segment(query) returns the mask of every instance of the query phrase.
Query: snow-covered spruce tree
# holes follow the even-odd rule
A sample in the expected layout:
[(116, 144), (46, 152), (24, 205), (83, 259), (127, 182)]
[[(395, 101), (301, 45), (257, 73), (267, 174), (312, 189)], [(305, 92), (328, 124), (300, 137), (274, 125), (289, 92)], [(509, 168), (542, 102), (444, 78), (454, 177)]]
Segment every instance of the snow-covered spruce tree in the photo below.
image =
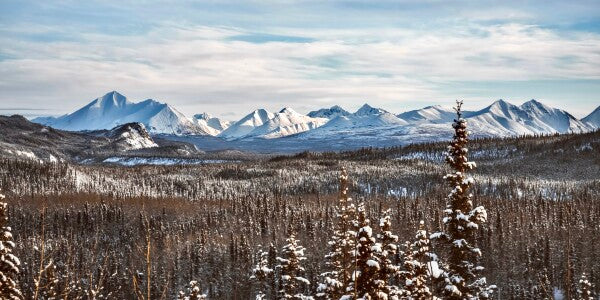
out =
[(269, 253), (265, 251), (259, 250), (257, 254), (257, 263), (252, 272), (250, 279), (254, 281), (256, 286), (256, 300), (266, 299), (268, 294), (268, 290), (271, 285), (273, 274), (274, 276), (273, 269), (268, 267), (268, 257)]
[(196, 300), (207, 299), (206, 295), (202, 293), (199, 285), (197, 281), (191, 281), (189, 285), (187, 293), (182, 291), (179, 292), (178, 300)]
[(337, 221), (332, 238), (329, 242), (330, 251), (325, 257), (326, 261), (327, 271), (321, 274), (322, 280), (317, 290), (317, 297), (323, 299), (339, 299), (346, 293), (351, 282), (352, 271), (354, 268), (354, 256), (356, 232), (357, 231), (356, 212), (352, 199), (348, 196), (348, 176), (346, 170), (342, 168), (340, 178), (340, 187), (339, 202), (337, 208)]
[(584, 273), (583, 272), (579, 280), (579, 286), (577, 290), (578, 298), (576, 299), (583, 300), (593, 300), (594, 298), (593, 291), (592, 293), (593, 288), (592, 284), (588, 279), (586, 274)]
[(358, 223), (359, 227), (357, 235), (357, 239), (355, 265), (356, 267), (353, 276), (353, 280), (352, 293), (356, 299), (377, 299), (383, 296), (378, 283), (378, 277), (380, 269), (380, 265), (377, 251), (379, 250), (375, 242), (369, 220), (366, 215), (364, 203), (360, 202), (358, 206)]
[(377, 236), (378, 240), (375, 249), (375, 253), (378, 258), (380, 264), (380, 268), (377, 281), (376, 283), (378, 287), (387, 298), (398, 298), (405, 295), (405, 291), (393, 284), (394, 279), (398, 277), (399, 267), (394, 260), (398, 253), (398, 248), (397, 244), (398, 240), (398, 236), (393, 234), (391, 230), (391, 223), (390, 210), (385, 210), (379, 224), (380, 232)]
[(482, 254), (479, 248), (475, 247), (475, 234), (481, 224), (487, 222), (487, 213), (483, 205), (473, 208), (472, 195), (468, 191), (474, 181), (466, 173), (476, 167), (476, 163), (468, 161), (467, 155), (468, 151), (467, 146), (468, 139), (467, 122), (462, 116), (461, 107), (463, 101), (457, 101), (456, 110), (457, 116), (452, 125), (455, 131), (453, 139), (447, 149), (446, 162), (450, 165), (454, 172), (444, 176), (452, 188), (447, 198), (448, 203), (443, 220), (445, 227), (443, 231), (432, 234), (431, 238), (442, 239), (450, 249), (446, 261), (448, 274), (444, 289), (446, 294), (444, 298), (453, 299), (488, 299), (495, 286), (488, 286), (485, 277), (479, 276), (484, 267), (477, 265), (478, 259)]
[(17, 277), (19, 273), (20, 260), (12, 253), (15, 246), (12, 236), (11, 229), (8, 225), (8, 212), (7, 203), (1, 202), (4, 198), (4, 194), (0, 194), (0, 273), (0, 293), (1, 299), (24, 299), (17, 283)]
[(420, 221), (420, 225), (415, 237), (415, 241), (407, 251), (412, 251), (412, 255), (408, 256), (413, 260), (406, 262), (405, 260), (405, 265), (410, 265), (410, 277), (407, 278), (406, 286), (405, 287), (412, 299), (432, 299), (432, 291), (430, 287), (435, 274), (434, 265), (432, 262), (436, 260), (436, 258), (434, 254), (430, 252), (431, 247), (430, 242), (425, 229), (423, 221)]
[(302, 276), (305, 271), (301, 264), (305, 259), (304, 252), (305, 248), (300, 245), (298, 239), (297, 241), (293, 232), (286, 240), (287, 244), (282, 247), (281, 253), (281, 257), (277, 257), (278, 264), (277, 266), (280, 276), (280, 289), (278, 295), (278, 299), (311, 299), (313, 298), (305, 294), (310, 283), (307, 279)]
[(407, 241), (404, 244), (404, 249), (401, 253), (402, 266), (398, 273), (398, 277), (399, 277), (403, 292), (400, 296), (404, 299), (411, 299), (411, 294), (412, 286), (415, 275), (415, 261), (413, 255), (414, 252), (412, 248), (412, 244)]

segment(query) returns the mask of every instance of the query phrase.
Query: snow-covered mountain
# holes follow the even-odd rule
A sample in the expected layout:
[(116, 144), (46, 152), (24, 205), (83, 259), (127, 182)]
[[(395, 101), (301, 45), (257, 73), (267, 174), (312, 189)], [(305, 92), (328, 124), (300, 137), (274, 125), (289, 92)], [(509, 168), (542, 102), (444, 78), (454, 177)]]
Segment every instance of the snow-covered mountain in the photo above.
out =
[(246, 135), (243, 137), (250, 138), (267, 138), (267, 139), (283, 137), (314, 129), (321, 126), (330, 120), (326, 118), (314, 118), (296, 112), (292, 109), (286, 107), (276, 114), (270, 119), (263, 124), (257, 127)]
[(595, 129), (600, 129), (600, 106), (598, 106), (594, 111), (587, 116), (582, 119), (581, 121)]
[(231, 125), (231, 122), (222, 120), (220, 118), (214, 117), (207, 113), (203, 113), (199, 114), (193, 115), (193, 119), (198, 126), (203, 130), (211, 135), (216, 136)]
[[(324, 141), (337, 141), (341, 147), (345, 144), (358, 145), (364, 143), (364, 146), (400, 144), (443, 140), (452, 134), (450, 124), (456, 116), (452, 107), (429, 106), (395, 115), (385, 110), (365, 104), (354, 113), (350, 113), (338, 105), (313, 111), (305, 115), (296, 112), (290, 108), (285, 108), (275, 114), (263, 109), (256, 110), (234, 123), (227, 122), (206, 113), (198, 114), (192, 118), (188, 118), (171, 106), (151, 99), (134, 104), (117, 92), (110, 92), (72, 113), (57, 118), (47, 117), (37, 118), (32, 121), (59, 129), (71, 131), (89, 131), (111, 129), (119, 125), (135, 122), (142, 123), (149, 133), (182, 136), (195, 135), (207, 142), (226, 146), (235, 141), (241, 143), (253, 140), (275, 139), (289, 136), (285, 143), (292, 145), (294, 141), (316, 143)], [(467, 119), (470, 131), (477, 137), (490, 137), (577, 132), (584, 132), (600, 128), (600, 107), (584, 119), (578, 120), (566, 111), (547, 106), (536, 100), (530, 100), (518, 106), (503, 100), (499, 100), (478, 111), (464, 111), (463, 117)], [(152, 144), (141, 143), (139, 147), (145, 147)], [(131, 147), (137, 147), (133, 141)]]
[(232, 124), (226, 129), (219, 134), (218, 136), (228, 140), (240, 138), (245, 136), (274, 117), (274, 114), (264, 109), (258, 109), (247, 115), (238, 121)]
[(370, 106), (370, 105), (365, 103), (362, 107), (357, 110), (353, 115), (356, 116), (365, 116), (378, 115), (386, 113), (390, 113), (389, 112), (383, 109)]
[(386, 128), (404, 126), (409, 124), (406, 121), (399, 118), (391, 113), (379, 108), (375, 108), (365, 103), (361, 108), (354, 113), (346, 116), (339, 116), (332, 119), (322, 126), (313, 130), (300, 134), (301, 138), (310, 136), (311, 137), (320, 137), (327, 138), (328, 136), (353, 135), (359, 136), (366, 131), (372, 131), (375, 127), (378, 130), (386, 130)]
[(94, 100), (82, 108), (72, 113), (56, 118), (37, 118), (31, 121), (59, 129), (73, 131), (111, 129), (119, 125), (134, 122), (138, 122), (144, 124), (151, 133), (158, 133), (182, 135), (207, 135), (208, 133), (170, 105), (150, 99), (137, 103), (129, 102), (126, 97), (114, 91)]
[(456, 116), (456, 112), (450, 107), (444, 107), (437, 105), (433, 106), (428, 106), (421, 109), (414, 110), (405, 112), (397, 115), (400, 118), (410, 123), (441, 123), (452, 122)]
[(342, 116), (347, 116), (352, 114), (341, 107), (337, 105), (336, 105), (329, 108), (325, 108), (309, 112), (307, 116), (314, 118), (321, 118), (334, 119), (335, 117)]
[[(323, 139), (341, 148), (343, 144), (350, 145), (378, 146), (396, 144), (402, 144), (444, 140), (453, 134), (450, 124), (456, 116), (453, 109), (436, 106), (429, 106), (422, 109), (405, 112), (396, 116), (382, 109), (374, 108), (368, 105), (364, 105), (354, 114), (334, 118), (324, 125), (316, 129), (299, 134), (294, 137), (305, 143), (313, 143)], [(587, 132), (593, 127), (578, 120), (565, 111), (546, 106), (535, 100), (529, 101), (519, 106), (514, 105), (502, 100), (498, 100), (484, 109), (475, 112), (465, 111), (463, 116), (467, 119), (470, 131), (477, 137), (497, 137), (523, 135), (577, 132)]]
[(116, 127), (107, 132), (106, 136), (112, 139), (117, 146), (122, 150), (134, 150), (141, 149), (158, 147), (158, 145), (153, 141), (145, 127), (142, 123), (128, 123)]
[(589, 126), (578, 120), (568, 113), (562, 110), (546, 106), (535, 100), (531, 100), (519, 106), (514, 105), (502, 100), (498, 100), (491, 105), (481, 110), (468, 115), (467, 119), (471, 127), (476, 132), (486, 133), (495, 136), (503, 136), (537, 134), (565, 133), (572, 132), (585, 132), (591, 130)]

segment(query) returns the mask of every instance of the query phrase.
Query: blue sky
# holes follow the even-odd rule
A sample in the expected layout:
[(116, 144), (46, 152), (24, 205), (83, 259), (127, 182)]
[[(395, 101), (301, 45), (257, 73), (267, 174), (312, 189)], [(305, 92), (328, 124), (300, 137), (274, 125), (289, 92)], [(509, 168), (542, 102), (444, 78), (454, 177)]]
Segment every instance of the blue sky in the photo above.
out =
[(0, 114), (55, 115), (70, 112), (111, 90), (118, 90), (134, 102), (150, 98), (171, 104), (189, 116), (204, 111), (233, 120), (260, 106), (274, 111), (288, 105), (301, 112), (338, 104), (352, 111), (366, 102), (394, 112), (400, 112), (434, 104), (450, 105), (455, 99), (464, 99), (468, 109), (480, 108), (499, 98), (518, 104), (533, 98), (583, 117), (600, 104), (600, 1), (462, 1), (436, 0), (402, 1), (140, 1), (123, 4), (118, 1), (5, 1), (0, 2)]

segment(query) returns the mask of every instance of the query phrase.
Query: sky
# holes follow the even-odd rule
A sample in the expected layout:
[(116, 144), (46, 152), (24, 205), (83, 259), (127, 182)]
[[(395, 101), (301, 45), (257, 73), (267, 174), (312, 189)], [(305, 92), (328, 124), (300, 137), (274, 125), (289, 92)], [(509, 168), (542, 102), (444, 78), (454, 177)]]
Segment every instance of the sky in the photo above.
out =
[(114, 89), (136, 102), (150, 98), (170, 104), (189, 117), (202, 111), (234, 121), (258, 107), (276, 111), (288, 106), (302, 113), (335, 104), (352, 111), (366, 103), (397, 113), (430, 105), (451, 105), (455, 99), (464, 99), (466, 109), (480, 109), (501, 98), (517, 105), (534, 98), (548, 105), (566, 110), (581, 119), (600, 104), (600, 1), (477, 1), (473, 0), (323, 1), (54, 1), (2, 0), (0, 4), (0, 114), (20, 113), (28, 117), (69, 113)]

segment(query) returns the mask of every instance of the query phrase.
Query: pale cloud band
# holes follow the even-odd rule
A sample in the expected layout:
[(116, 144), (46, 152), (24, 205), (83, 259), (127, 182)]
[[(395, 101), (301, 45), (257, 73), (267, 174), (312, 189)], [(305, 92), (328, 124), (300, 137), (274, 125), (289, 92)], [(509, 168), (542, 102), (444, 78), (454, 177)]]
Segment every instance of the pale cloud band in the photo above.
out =
[[(566, 108), (580, 117), (600, 104), (600, 35), (593, 26), (584, 30), (538, 25), (528, 12), (505, 8), (502, 14), (513, 17), (500, 21), (496, 14), (482, 14), (480, 7), (462, 10), (459, 18), (423, 22), (422, 26), (393, 24), (391, 15), (382, 15), (389, 21), (359, 26), (365, 17), (358, 14), (356, 7), (346, 8), (346, 12), (359, 24), (323, 24), (303, 23), (294, 18), (289, 24), (275, 16), (274, 24), (244, 26), (243, 17), (252, 12), (235, 7), (236, 22), (219, 24), (207, 17), (207, 22), (153, 18), (151, 24), (139, 31), (131, 30), (122, 33), (85, 26), (86, 21), (73, 20), (82, 27), (67, 26), (47, 21), (43, 24), (29, 20), (5, 25), (0, 34), (0, 107), (53, 108), (65, 113), (110, 90), (118, 90), (134, 100), (152, 98), (173, 104), (188, 115), (204, 111), (237, 117), (259, 106), (275, 110), (287, 105), (303, 111), (336, 104), (352, 109), (366, 102), (398, 112), (431, 104), (448, 103), (456, 98), (466, 98), (475, 108), (501, 96), (518, 103), (536, 97), (550, 105)], [(327, 12), (318, 12), (313, 18), (318, 21)], [(295, 3), (290, 5), (315, 5), (310, 3)]]

